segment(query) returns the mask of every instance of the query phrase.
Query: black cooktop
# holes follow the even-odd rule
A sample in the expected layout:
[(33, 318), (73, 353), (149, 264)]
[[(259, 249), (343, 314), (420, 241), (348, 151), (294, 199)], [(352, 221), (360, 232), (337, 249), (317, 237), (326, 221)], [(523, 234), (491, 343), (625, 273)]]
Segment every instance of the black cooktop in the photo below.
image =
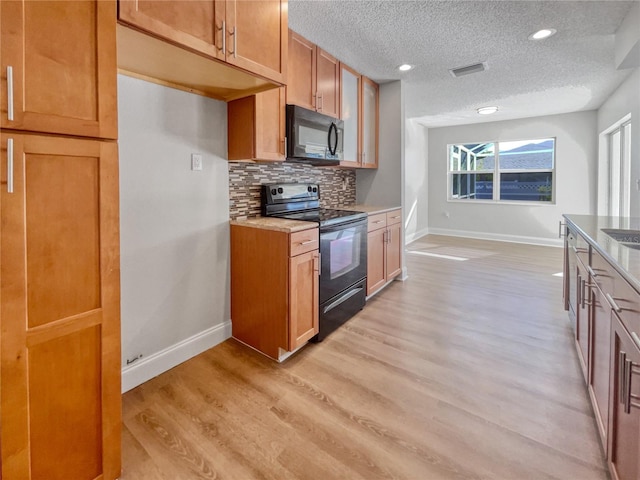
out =
[(349, 223), (366, 218), (367, 218), (367, 214), (362, 212), (320, 208), (316, 209), (278, 215), (279, 218), (282, 218), (294, 220), (309, 221), (318, 223), (320, 227), (327, 227), (340, 224)]

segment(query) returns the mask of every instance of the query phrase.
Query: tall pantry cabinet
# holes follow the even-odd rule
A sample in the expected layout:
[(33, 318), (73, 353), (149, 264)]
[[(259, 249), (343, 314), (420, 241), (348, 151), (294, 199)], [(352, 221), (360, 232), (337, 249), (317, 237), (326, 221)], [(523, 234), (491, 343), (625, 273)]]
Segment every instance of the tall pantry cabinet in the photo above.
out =
[(84, 0), (80, 1), (1, 1), (0, 6), (1, 76), (0, 95), (1, 159), (0, 178), (0, 478), (7, 479), (116, 479), (120, 473), (120, 433), (121, 411), (120, 379), (119, 230), (116, 79), (116, 1)]

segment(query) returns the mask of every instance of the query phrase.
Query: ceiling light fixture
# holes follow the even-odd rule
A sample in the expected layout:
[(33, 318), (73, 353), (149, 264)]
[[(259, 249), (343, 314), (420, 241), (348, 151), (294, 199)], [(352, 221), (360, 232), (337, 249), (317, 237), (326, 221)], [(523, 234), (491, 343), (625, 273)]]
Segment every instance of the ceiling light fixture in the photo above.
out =
[(556, 33), (556, 30), (551, 28), (552, 29), (542, 29), (534, 33), (529, 36), (529, 40), (542, 40), (550, 37)]
[(412, 65), (408, 64), (403, 64), (399, 66), (398, 65), (398, 70), (403, 71), (408, 71), (412, 69), (413, 67)]
[(497, 106), (485, 106), (487, 107), (482, 107), (477, 109), (477, 113), (481, 115), (487, 115), (495, 113), (499, 110)]

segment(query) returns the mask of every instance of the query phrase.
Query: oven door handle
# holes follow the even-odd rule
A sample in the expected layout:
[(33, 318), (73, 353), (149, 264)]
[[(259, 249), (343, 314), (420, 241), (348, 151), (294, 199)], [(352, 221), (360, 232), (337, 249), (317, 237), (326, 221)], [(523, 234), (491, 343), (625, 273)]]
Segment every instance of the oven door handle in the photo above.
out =
[(323, 314), (325, 314), (359, 293), (365, 288), (363, 287), (358, 287), (351, 290), (344, 295), (323, 308)]

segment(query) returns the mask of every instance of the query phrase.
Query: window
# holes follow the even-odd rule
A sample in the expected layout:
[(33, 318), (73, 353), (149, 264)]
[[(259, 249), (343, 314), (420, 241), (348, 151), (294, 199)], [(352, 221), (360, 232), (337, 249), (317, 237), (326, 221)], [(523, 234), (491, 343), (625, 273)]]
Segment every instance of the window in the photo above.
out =
[(552, 203), (554, 199), (553, 181), (554, 177), (555, 139), (541, 139), (520, 141), (461, 144), (448, 145), (448, 165), (449, 199), (471, 201), (477, 200), (494, 201), (508, 201), (542, 203)]
[(609, 134), (609, 187), (608, 191), (609, 197), (609, 215), (614, 216), (628, 216), (630, 213), (630, 203), (631, 177), (630, 173), (631, 133), (631, 125), (629, 121), (619, 126)]

